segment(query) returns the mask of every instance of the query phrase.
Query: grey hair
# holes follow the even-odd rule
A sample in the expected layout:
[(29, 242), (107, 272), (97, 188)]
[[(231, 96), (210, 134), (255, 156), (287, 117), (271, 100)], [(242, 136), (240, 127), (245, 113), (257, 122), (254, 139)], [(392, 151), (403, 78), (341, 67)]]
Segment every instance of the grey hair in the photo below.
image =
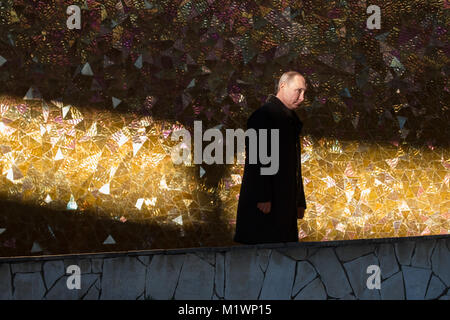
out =
[(303, 75), (296, 71), (288, 71), (284, 73), (283, 74), (280, 78), (276, 90), (277, 88), (277, 94), (280, 89), (281, 83), (285, 82), (288, 83), (296, 76), (300, 76), (304, 78)]

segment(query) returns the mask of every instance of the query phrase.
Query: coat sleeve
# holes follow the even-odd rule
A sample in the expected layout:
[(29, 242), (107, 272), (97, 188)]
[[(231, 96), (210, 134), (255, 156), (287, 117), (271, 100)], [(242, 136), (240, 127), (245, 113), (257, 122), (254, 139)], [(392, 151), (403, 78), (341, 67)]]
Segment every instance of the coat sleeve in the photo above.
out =
[(271, 175), (261, 175), (261, 168), (266, 167), (270, 167), (270, 163), (266, 165), (260, 163), (259, 158), (259, 129), (267, 129), (267, 144), (268, 154), (271, 154), (270, 133), (271, 124), (268, 116), (263, 112), (255, 112), (248, 120), (247, 125), (247, 129), (253, 128), (256, 132), (258, 142), (256, 144), (258, 152), (258, 159), (256, 164), (254, 164), (254, 172), (256, 177), (257, 177), (253, 187), (255, 188), (256, 200), (258, 202), (268, 202), (272, 201), (273, 183), (273, 179)]

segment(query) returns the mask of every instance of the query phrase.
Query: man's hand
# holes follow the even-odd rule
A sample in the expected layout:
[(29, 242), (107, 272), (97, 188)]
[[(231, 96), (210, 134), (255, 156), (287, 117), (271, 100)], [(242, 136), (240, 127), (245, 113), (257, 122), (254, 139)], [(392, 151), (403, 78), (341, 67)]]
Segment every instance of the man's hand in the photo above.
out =
[(305, 209), (304, 207), (298, 207), (297, 210), (297, 218), (299, 219), (303, 219), (304, 215)]
[(270, 212), (271, 208), (271, 202), (259, 202), (258, 201), (257, 206), (262, 212), (266, 214)]

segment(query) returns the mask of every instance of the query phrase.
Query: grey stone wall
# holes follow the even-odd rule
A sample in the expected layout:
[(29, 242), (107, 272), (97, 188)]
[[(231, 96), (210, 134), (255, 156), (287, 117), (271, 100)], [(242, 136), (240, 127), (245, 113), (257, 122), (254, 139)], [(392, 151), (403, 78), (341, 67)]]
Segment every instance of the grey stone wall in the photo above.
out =
[[(304, 243), (277, 244), (220, 248), (200, 248), (82, 255), (8, 258), (0, 258), (0, 299), (51, 299), (193, 299), (197, 300), (224, 299), (244, 300), (255, 299), (293, 299), (297, 300), (318, 299), (396, 299), (435, 299), (450, 300), (450, 236), (438, 236)], [(68, 289), (67, 283), (72, 274), (66, 272), (69, 265), (77, 265), (80, 269), (80, 289)], [(368, 289), (367, 280), (374, 273), (367, 270), (372, 264), (379, 267), (380, 288)]]

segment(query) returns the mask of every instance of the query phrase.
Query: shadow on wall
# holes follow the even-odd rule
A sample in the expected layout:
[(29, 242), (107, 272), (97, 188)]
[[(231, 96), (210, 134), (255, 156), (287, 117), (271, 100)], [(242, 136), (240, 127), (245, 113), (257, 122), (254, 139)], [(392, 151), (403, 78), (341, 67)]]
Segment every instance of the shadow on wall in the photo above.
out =
[[(202, 180), (198, 174), (193, 176), (196, 181), (196, 190), (192, 196), (199, 199), (197, 206), (193, 205), (185, 212), (181, 212), (184, 223), (182, 227), (172, 222), (169, 216), (151, 217), (131, 214), (126, 217), (127, 221), (122, 222), (120, 217), (111, 212), (85, 211), (81, 213), (70, 211), (54, 211), (44, 207), (36, 207), (19, 201), (5, 200), (1, 201), (0, 228), (0, 256), (32, 255), (40, 253), (47, 254), (62, 254), (88, 252), (121, 251), (134, 250), (161, 249), (213, 246), (224, 246), (232, 244), (233, 229), (226, 217), (222, 214), (225, 206), (218, 192), (220, 184), (224, 177), (229, 176), (230, 165), (211, 165), (201, 164), (207, 173)], [(334, 127), (330, 127), (330, 135), (341, 132)], [(201, 203), (208, 203), (208, 210), (202, 208)], [(342, 140), (345, 135), (333, 137)], [(374, 136), (370, 136), (373, 140), (368, 143), (377, 141)], [(195, 194), (199, 187), (205, 189)], [(196, 165), (195, 169), (198, 173), (200, 165)], [(427, 141), (423, 140), (421, 145), (425, 146)], [(441, 140), (444, 135), (436, 135)], [(113, 244), (103, 244), (107, 240)], [(380, 140), (388, 144), (389, 140)], [(16, 98), (16, 103), (22, 99)], [(356, 136), (356, 140), (361, 137)]]
[[(159, 249), (187, 248), (204, 246), (211, 247), (233, 245), (231, 231), (224, 222), (220, 220), (220, 202), (214, 212), (203, 213), (205, 219), (204, 223), (189, 223), (189, 217), (184, 213), (186, 223), (182, 227), (173, 222), (169, 223), (161, 220), (135, 217), (123, 222), (105, 213), (101, 214), (90, 211), (84, 211), (54, 210), (43, 207), (39, 207), (7, 200), (0, 200), (0, 256), (20, 256), (65, 254), (124, 251)], [(202, 215), (198, 209), (192, 208), (189, 216)]]

